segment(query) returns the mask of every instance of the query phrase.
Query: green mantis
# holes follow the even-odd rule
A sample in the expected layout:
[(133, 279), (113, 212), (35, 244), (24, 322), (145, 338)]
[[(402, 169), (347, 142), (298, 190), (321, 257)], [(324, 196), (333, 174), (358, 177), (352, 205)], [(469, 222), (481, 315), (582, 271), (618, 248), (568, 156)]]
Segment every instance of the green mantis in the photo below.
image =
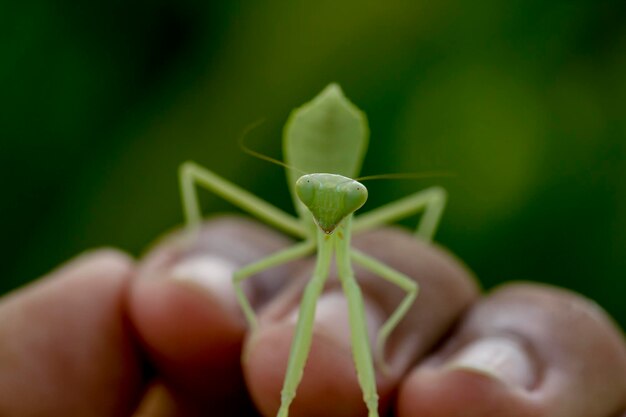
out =
[(283, 386), (278, 417), (287, 417), (290, 404), (295, 397), (311, 345), (316, 303), (324, 287), (334, 254), (338, 274), (347, 302), (354, 362), (369, 417), (378, 417), (378, 400), (373, 359), (366, 328), (363, 298), (352, 269), (353, 262), (395, 284), (406, 292), (405, 298), (382, 326), (378, 334), (374, 353), (377, 365), (385, 371), (384, 350), (386, 340), (408, 311), (418, 293), (418, 285), (414, 280), (350, 246), (351, 234), (392, 222), (423, 211), (415, 236), (428, 242), (432, 239), (445, 205), (446, 193), (442, 188), (434, 187), (413, 194), (353, 219), (353, 215), (367, 200), (367, 188), (353, 178), (358, 174), (367, 146), (369, 131), (365, 115), (346, 98), (338, 85), (332, 83), (310, 102), (294, 110), (285, 125), (283, 139), (285, 163), (307, 174), (303, 175), (294, 170), (287, 170), (288, 183), (298, 215), (294, 217), (192, 162), (185, 162), (180, 169), (180, 183), (187, 226), (192, 233), (200, 225), (201, 215), (196, 192), (196, 185), (202, 186), (262, 220), (287, 233), (303, 239), (300, 243), (242, 268), (234, 273), (233, 283), (238, 301), (252, 332), (258, 327), (256, 316), (242, 289), (242, 282), (259, 272), (310, 255), (317, 249), (317, 259), (313, 275), (303, 293)]

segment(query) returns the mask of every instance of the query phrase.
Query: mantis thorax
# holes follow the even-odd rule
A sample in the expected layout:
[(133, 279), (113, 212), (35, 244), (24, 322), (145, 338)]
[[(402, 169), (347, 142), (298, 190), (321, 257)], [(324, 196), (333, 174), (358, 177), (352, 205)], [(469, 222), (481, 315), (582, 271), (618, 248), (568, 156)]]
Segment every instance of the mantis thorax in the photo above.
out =
[(317, 225), (327, 234), (331, 234), (344, 218), (357, 210), (366, 202), (368, 195), (367, 188), (357, 181), (341, 175), (321, 173), (303, 175), (296, 182), (296, 193), (301, 202), (310, 210)]

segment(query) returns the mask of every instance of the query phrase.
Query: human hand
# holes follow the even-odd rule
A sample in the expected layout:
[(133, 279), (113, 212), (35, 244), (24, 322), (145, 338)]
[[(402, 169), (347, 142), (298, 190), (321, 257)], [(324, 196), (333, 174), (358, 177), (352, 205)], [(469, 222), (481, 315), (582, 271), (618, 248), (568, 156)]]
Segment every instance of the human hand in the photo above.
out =
[[(208, 223), (191, 247), (179, 233), (164, 240), (137, 264), (117, 251), (98, 251), (82, 256), (35, 283), (0, 299), (0, 416), (171, 416), (176, 415), (257, 416), (249, 396), (263, 415), (271, 415), (277, 408), (301, 289), (310, 275), (312, 260), (293, 263), (261, 274), (245, 283), (260, 316), (260, 329), (253, 335), (248, 334), (229, 279), (234, 269), (289, 245), (288, 239), (255, 223), (227, 218)], [(456, 259), (435, 246), (427, 247), (401, 231), (388, 229), (356, 236), (355, 246), (418, 280), (421, 294), (388, 343), (387, 356), (392, 372), (377, 375), (382, 408), (402, 417), (470, 416), (531, 417), (626, 417), (626, 344), (623, 334), (593, 302), (564, 290), (533, 284), (510, 284), (480, 296), (473, 277)], [(365, 412), (352, 361), (345, 302), (333, 282), (319, 301), (313, 346), (290, 416), (360, 416)], [(355, 268), (364, 293), (371, 335), (375, 332), (403, 295), (383, 280)], [(242, 367), (240, 356), (243, 345), (246, 353)]]

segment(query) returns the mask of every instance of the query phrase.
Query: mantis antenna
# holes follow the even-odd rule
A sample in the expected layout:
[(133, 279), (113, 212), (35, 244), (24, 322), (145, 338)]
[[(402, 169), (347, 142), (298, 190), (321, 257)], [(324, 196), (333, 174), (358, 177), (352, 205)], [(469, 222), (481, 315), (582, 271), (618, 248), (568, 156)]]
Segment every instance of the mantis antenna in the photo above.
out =
[(295, 171), (305, 176), (307, 173), (294, 167), (289, 165), (284, 162), (277, 159), (261, 153), (252, 149), (245, 144), (245, 139), (253, 130), (257, 128), (264, 123), (265, 123), (265, 119), (261, 118), (251, 124), (245, 128), (240, 137), (238, 141), (238, 145), (243, 152), (255, 158), (269, 162), (273, 164), (278, 165), (287, 169)]
[(454, 173), (445, 171), (429, 171), (431, 172), (415, 173), (398, 173), (380, 174), (364, 176), (355, 178), (354, 180), (359, 182), (375, 180), (398, 179), (425, 179), (434, 178), (449, 177), (453, 177), (456, 175)]

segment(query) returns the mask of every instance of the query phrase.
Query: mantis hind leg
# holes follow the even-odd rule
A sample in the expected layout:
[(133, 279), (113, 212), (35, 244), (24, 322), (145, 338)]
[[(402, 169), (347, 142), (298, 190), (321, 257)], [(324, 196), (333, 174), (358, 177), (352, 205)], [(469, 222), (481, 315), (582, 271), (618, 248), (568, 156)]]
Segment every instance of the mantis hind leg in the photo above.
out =
[(355, 232), (376, 227), (381, 225), (390, 223), (415, 214), (423, 210), (423, 214), (419, 222), (415, 232), (416, 236), (429, 242), (431, 241), (435, 233), (446, 204), (447, 196), (445, 189), (435, 186), (418, 192), (359, 216), (354, 220), (353, 229)]
[(191, 161), (187, 161), (179, 167), (179, 177), (183, 207), (188, 230), (193, 231), (197, 230), (202, 220), (196, 189), (196, 185), (200, 185), (220, 196), (226, 200), (271, 225), (292, 235), (300, 237), (307, 237), (307, 231), (297, 219), (245, 190), (222, 178), (211, 171)]

